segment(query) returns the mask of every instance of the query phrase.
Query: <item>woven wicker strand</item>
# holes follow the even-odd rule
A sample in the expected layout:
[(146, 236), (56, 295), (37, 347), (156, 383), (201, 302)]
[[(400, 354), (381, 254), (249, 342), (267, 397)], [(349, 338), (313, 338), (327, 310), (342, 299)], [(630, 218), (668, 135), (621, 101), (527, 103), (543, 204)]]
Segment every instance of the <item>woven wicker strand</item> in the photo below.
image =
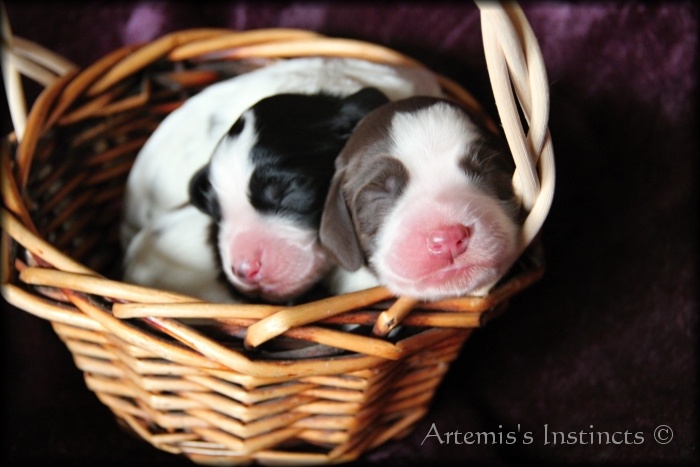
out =
[(20, 141), (26, 127), (26, 116), (27, 112), (21, 80), (21, 76), (24, 75), (45, 86), (54, 82), (58, 77), (70, 73), (78, 68), (73, 64), (45, 48), (24, 39), (12, 36), (10, 24), (6, 13), (4, 4), (0, 4), (0, 33), (3, 46), (0, 50), (0, 57), (2, 64), (3, 75), (11, 118), (15, 129), (15, 135)]
[[(516, 164), (516, 171), (514, 175), (514, 188), (520, 194), (524, 209), (529, 213), (522, 227), (522, 250), (526, 248), (538, 234), (550, 209), (554, 192), (555, 173), (553, 151), (548, 128), (549, 91), (544, 61), (535, 36), (521, 9), (514, 3), (507, 2), (502, 5), (495, 2), (484, 2), (476, 0), (481, 12), (482, 34), (486, 59), (494, 95), (503, 128)], [(522, 128), (519, 117), (518, 108), (520, 108), (529, 126), (529, 132)], [(516, 91), (519, 107), (515, 103), (512, 89)]]
[[(384, 286), (292, 306), (209, 303), (181, 294), (120, 282), (119, 275), (120, 252), (116, 224), (120, 217), (125, 180), (138, 151), (162, 119), (191, 96), (212, 83), (285, 58), (317, 55), (351, 57), (403, 66), (424, 67), (420, 62), (380, 45), (323, 36), (315, 32), (292, 29), (229, 30), (195, 29), (169, 34), (150, 43), (121, 47), (82, 71), (50, 51), (12, 35), (3, 9), (2, 62), (14, 130), (3, 142), (0, 152), (2, 172), (2, 294), (10, 304), (50, 322), (84, 376), (87, 387), (111, 410), (120, 423), (157, 448), (205, 464), (230, 465), (254, 462), (265, 464), (319, 464), (351, 461), (386, 442), (404, 436), (427, 412), (434, 393), (471, 332), (502, 312), (510, 299), (540, 279), (543, 269), (536, 240), (551, 203), (554, 187), (553, 151), (547, 126), (549, 99), (543, 60), (534, 35), (518, 5), (476, 1), (481, 13), (484, 48), (496, 106), (517, 166), (513, 184), (527, 213), (521, 240), (522, 257), (507, 277), (485, 297), (464, 296), (427, 303), (392, 295)], [(435, 74), (445, 93), (481, 113), (479, 101), (452, 79)], [(26, 114), (21, 75), (46, 87)], [(523, 114), (528, 128), (523, 128), (518, 113)]]

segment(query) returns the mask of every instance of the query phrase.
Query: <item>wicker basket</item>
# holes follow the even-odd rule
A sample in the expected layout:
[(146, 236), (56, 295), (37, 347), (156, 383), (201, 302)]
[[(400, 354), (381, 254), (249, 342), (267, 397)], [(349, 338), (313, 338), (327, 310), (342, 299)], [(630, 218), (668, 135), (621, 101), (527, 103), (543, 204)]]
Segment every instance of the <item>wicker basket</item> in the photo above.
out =
[[(551, 204), (554, 182), (553, 152), (547, 127), (548, 105), (547, 80), (537, 42), (519, 6), (479, 3), (486, 56), (500, 118), (517, 165), (514, 185), (529, 215), (523, 227), (522, 260), (488, 297), (463, 297), (431, 303), (393, 296), (383, 287), (316, 300), (290, 308), (262, 305), (209, 304), (186, 296), (119, 282), (117, 273), (121, 258), (117, 234), (125, 181), (136, 154), (159, 122), (187, 97), (253, 63), (264, 66), (265, 61), (312, 55), (352, 56), (380, 62), (424, 66), (406, 56), (375, 44), (325, 37), (309, 31), (274, 29), (239, 32), (228, 30), (188, 30), (168, 35), (148, 44), (120, 48), (82, 71), (34, 44), (7, 36), (3, 60), (15, 132), (2, 141), (3, 230), (2, 293), (10, 304), (49, 321), (71, 352), (90, 390), (123, 422), (154, 446), (204, 464), (265, 463), (325, 463), (350, 461), (387, 441), (404, 435), (427, 411), (436, 389), (470, 332), (506, 306), (509, 298), (539, 279), (543, 271), (535, 240)], [(18, 75), (24, 74), (46, 85), (25, 120)], [(449, 78), (438, 77), (446, 92), (471, 107), (479, 108), (472, 96)], [(528, 129), (523, 128), (519, 114), (524, 114)]]

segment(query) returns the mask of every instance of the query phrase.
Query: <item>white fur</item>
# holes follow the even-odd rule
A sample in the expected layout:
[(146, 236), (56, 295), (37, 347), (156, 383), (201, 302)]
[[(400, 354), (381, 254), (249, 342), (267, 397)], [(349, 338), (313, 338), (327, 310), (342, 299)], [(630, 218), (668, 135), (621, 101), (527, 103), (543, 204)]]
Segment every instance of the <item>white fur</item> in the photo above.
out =
[[(214, 252), (208, 246), (206, 241), (210, 219), (193, 206), (190, 205), (165, 213), (138, 232), (130, 243), (125, 255), (125, 268), (124, 278), (127, 282), (146, 284), (152, 287), (174, 291), (213, 302), (235, 302), (228, 290), (217, 278), (218, 271), (210, 266), (215, 262)], [(147, 268), (143, 263), (144, 258), (148, 259)]]
[(459, 160), (464, 154), (464, 149), (474, 142), (479, 135), (477, 127), (462, 112), (444, 103), (439, 103), (412, 113), (397, 113), (392, 119), (390, 131), (393, 147), (392, 155), (398, 158), (409, 171), (412, 189), (419, 190), (418, 184), (425, 185), (423, 189), (428, 193), (437, 185), (449, 184), (464, 184), (464, 173), (457, 169)]
[[(124, 280), (178, 291), (185, 287), (193, 294), (206, 298), (194, 290), (204, 285), (186, 284), (185, 278), (192, 274), (201, 274), (203, 269), (195, 263), (205, 261), (212, 271), (217, 270), (212, 254), (204, 254), (204, 248), (199, 245), (187, 249), (187, 255), (199, 255), (199, 258), (187, 258), (193, 265), (183, 260), (185, 250), (168, 249), (179, 243), (179, 235), (174, 231), (165, 236), (152, 235), (154, 227), (177, 230), (184, 225), (183, 238), (191, 235), (207, 218), (202, 214), (188, 211), (188, 221), (179, 216), (170, 217), (170, 211), (188, 202), (188, 185), (193, 174), (208, 162), (215, 152), (234, 151), (244, 155), (254, 140), (254, 135), (242, 135), (229, 147), (218, 146), (223, 136), (242, 113), (263, 98), (284, 92), (307, 93), (327, 92), (347, 96), (365, 87), (376, 87), (393, 100), (417, 94), (441, 96), (440, 87), (431, 73), (421, 69), (392, 67), (354, 59), (302, 58), (284, 60), (211, 86), (187, 101), (165, 119), (145, 144), (135, 162), (127, 181), (124, 216), (121, 231), (122, 246), (127, 250)], [(222, 209), (223, 217), (222, 228), (227, 232), (241, 228), (248, 222), (259, 223), (265, 221), (247, 203), (243, 188), (252, 169), (247, 157), (222, 157), (221, 167), (213, 163), (214, 182), (226, 193)], [(216, 173), (227, 173), (227, 181), (217, 181)], [(235, 219), (227, 215), (228, 211), (237, 213)], [(315, 238), (315, 232), (310, 232), (303, 235)], [(163, 275), (171, 275), (178, 278), (168, 279)], [(195, 236), (197, 242), (206, 240)], [(169, 252), (174, 258), (166, 258)], [(319, 266), (319, 275), (324, 269)]]
[(380, 285), (379, 281), (375, 274), (367, 267), (362, 267), (356, 271), (349, 271), (340, 267), (335, 267), (325, 279), (324, 282), (327, 288), (335, 295), (349, 293), (367, 289)]

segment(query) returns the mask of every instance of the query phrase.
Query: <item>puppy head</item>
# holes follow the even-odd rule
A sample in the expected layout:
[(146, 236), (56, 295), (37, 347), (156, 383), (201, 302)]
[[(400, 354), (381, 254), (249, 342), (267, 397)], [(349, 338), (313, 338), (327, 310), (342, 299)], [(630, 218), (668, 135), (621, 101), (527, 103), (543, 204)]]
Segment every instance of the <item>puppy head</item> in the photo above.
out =
[(320, 233), (321, 242), (344, 269), (355, 270), (366, 263), (380, 281), (398, 295), (406, 295), (428, 300), (485, 292), (504, 274), (516, 258), (518, 243), (518, 207), (512, 188), (513, 161), (504, 142), (486, 130), (462, 107), (448, 100), (429, 97), (413, 97), (384, 105), (367, 116), (356, 128), (336, 163), (336, 170), (325, 206)]
[(388, 100), (376, 89), (365, 89), (345, 98), (320, 94), (282, 94), (265, 98), (242, 114), (219, 143), (209, 163), (194, 175), (190, 184), (191, 203), (217, 221), (217, 248), (225, 277), (241, 292), (273, 302), (284, 302), (305, 292), (327, 272), (330, 260), (318, 241), (318, 231), (322, 210), (334, 168), (334, 161), (358, 121), (371, 110)]

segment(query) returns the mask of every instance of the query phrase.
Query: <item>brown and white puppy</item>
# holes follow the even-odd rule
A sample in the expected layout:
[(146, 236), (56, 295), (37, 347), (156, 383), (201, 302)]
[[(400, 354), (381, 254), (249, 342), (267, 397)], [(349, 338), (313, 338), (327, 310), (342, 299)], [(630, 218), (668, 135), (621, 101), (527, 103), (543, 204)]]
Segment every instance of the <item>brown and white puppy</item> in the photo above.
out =
[(515, 261), (518, 250), (518, 205), (512, 188), (513, 162), (504, 141), (486, 129), (457, 103), (441, 98), (417, 96), (385, 104), (372, 112), (359, 123), (336, 162), (336, 169), (322, 217), (320, 235), (322, 244), (337, 260), (340, 266), (331, 280), (331, 287), (338, 294), (378, 284), (385, 285), (396, 294), (431, 300), (455, 296), (486, 294)]

